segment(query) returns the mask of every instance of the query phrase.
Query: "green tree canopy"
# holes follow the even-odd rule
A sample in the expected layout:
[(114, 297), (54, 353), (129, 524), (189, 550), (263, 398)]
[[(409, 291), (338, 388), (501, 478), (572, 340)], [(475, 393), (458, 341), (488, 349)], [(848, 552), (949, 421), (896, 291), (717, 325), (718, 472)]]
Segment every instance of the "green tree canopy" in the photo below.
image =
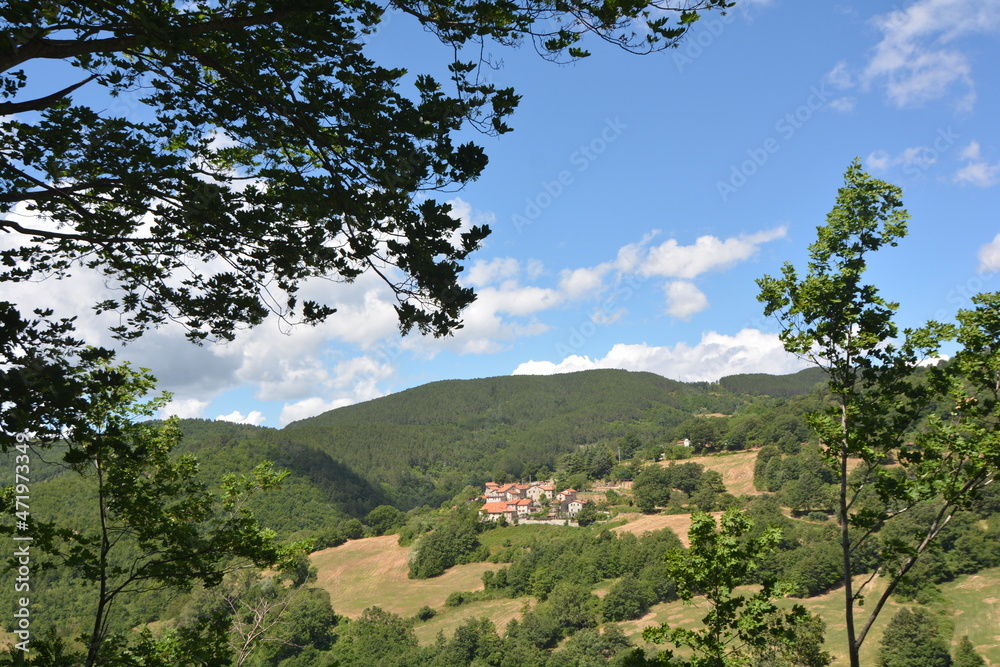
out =
[[(96, 307), (125, 314), (116, 335), (128, 339), (172, 319), (184, 323), (192, 339), (230, 338), (240, 326), (258, 324), (270, 311), (290, 320), (317, 322), (334, 312), (335, 305), (299, 299), (301, 282), (315, 276), (349, 281), (366, 272), (378, 273), (396, 294), (400, 327), (442, 335), (453, 329), (474, 294), (457, 283), (460, 263), (489, 233), (484, 226), (461, 232), (447, 204), (420, 193), (452, 191), (479, 177), (488, 161), (481, 147), (457, 138), (469, 126), (490, 134), (504, 133), (519, 96), (481, 81), (479, 44), (490, 39), (511, 47), (528, 40), (549, 60), (572, 59), (588, 55), (578, 44), (589, 33), (637, 53), (673, 47), (702, 11), (728, 7), (726, 0), (557, 3), (396, 0), (387, 6), (365, 0), (311, 0), (295, 3), (231, 0), (209, 3), (98, 2), (6, 2), (0, 14), (0, 116), (0, 213), (20, 205), (30, 220), (0, 220), (0, 230), (21, 234), (23, 245), (3, 252), (0, 280), (19, 281), (86, 268), (101, 270), (119, 290)], [(455, 51), (448, 70), (450, 90), (430, 75), (416, 74), (412, 90), (404, 90), (405, 70), (382, 67), (366, 54), (365, 40), (389, 9), (409, 14)], [(42, 64), (60, 60), (62, 81)]]
[(985, 667), (986, 663), (984, 659), (976, 652), (974, 647), (968, 636), (963, 636), (955, 651), (952, 667)]
[(909, 609), (904, 607), (889, 621), (882, 638), (878, 658), (878, 667), (950, 667), (952, 663), (947, 644), (942, 638), (936, 621), (930, 612), (922, 608)]
[[(930, 322), (920, 329), (900, 331), (894, 319), (898, 305), (883, 298), (875, 286), (864, 283), (869, 254), (895, 244), (907, 233), (908, 212), (904, 209), (899, 188), (866, 174), (856, 159), (846, 172), (834, 206), (811, 247), (807, 273), (801, 278), (794, 266), (785, 263), (780, 277), (766, 276), (758, 281), (765, 314), (779, 319), (784, 349), (808, 359), (826, 372), (834, 405), (808, 416), (809, 423), (821, 440), (823, 453), (837, 480), (836, 513), (839, 521), (849, 658), (852, 667), (860, 666), (858, 651), (887, 599), (960, 508), (969, 505), (978, 490), (994, 481), (1000, 466), (1000, 358), (1000, 293), (973, 297), (974, 308), (958, 312), (958, 326)], [(883, 525), (931, 500), (936, 503), (932, 518), (915, 535), (881, 544), (876, 571), (856, 588), (852, 577), (859, 569), (859, 560)], [(862, 626), (855, 628), (854, 606), (875, 574), (880, 572), (889, 584), (877, 595)], [(921, 361), (935, 357), (942, 342), (954, 338), (960, 347), (951, 363), (928, 369), (925, 377), (916, 371)], [(934, 409), (938, 399), (954, 407), (943, 413)], [(882, 464), (892, 456), (900, 465), (891, 469)], [(849, 460), (861, 462), (848, 476)], [(911, 442), (908, 434), (922, 425)], [(770, 459), (767, 475), (778, 458)]]

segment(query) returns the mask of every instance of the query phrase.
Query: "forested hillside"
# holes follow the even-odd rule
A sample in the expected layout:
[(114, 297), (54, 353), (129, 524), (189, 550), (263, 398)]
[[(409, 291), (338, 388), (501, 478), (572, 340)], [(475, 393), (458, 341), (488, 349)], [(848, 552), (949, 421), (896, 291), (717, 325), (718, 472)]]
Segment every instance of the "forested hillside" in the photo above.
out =
[(442, 487), (441, 499), (468, 485), (506, 474), (517, 477), (555, 468), (558, 457), (585, 445), (609, 441), (633, 433), (641, 443), (665, 440), (672, 429), (698, 412), (731, 414), (750, 400), (709, 383), (679, 383), (654, 374), (611, 370), (599, 370), (551, 376), (518, 376), (433, 383), (291, 424), (281, 432), (292, 442), (315, 447), (349, 466), (352, 470), (396, 493), (396, 505), (417, 505), (437, 483)]
[(732, 392), (745, 394), (789, 397), (809, 393), (818, 383), (825, 382), (827, 378), (825, 371), (817, 368), (809, 368), (792, 374), (784, 375), (773, 375), (761, 373), (741, 374), (726, 376), (719, 380), (719, 385)]

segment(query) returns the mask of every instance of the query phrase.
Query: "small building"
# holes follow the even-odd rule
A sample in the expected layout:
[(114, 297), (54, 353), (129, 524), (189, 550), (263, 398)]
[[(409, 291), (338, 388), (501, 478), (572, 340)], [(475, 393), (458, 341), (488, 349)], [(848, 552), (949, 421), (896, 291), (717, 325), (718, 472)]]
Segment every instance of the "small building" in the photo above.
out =
[(545, 495), (550, 501), (554, 496), (554, 488), (551, 484), (533, 483), (525, 492), (526, 496), (530, 498), (536, 502), (540, 502), (541, 495)]
[(485, 520), (494, 521), (498, 521), (503, 517), (510, 521), (515, 521), (518, 515), (518, 511), (515, 507), (511, 507), (507, 502), (488, 502), (479, 509), (481, 514)]
[(519, 517), (525, 516), (535, 511), (537, 507), (533, 500), (529, 498), (526, 498), (515, 501), (508, 502), (508, 507), (512, 507), (515, 508), (516, 512)]
[(570, 488), (562, 491), (556, 494), (556, 499), (561, 502), (565, 502), (576, 498), (576, 490)]

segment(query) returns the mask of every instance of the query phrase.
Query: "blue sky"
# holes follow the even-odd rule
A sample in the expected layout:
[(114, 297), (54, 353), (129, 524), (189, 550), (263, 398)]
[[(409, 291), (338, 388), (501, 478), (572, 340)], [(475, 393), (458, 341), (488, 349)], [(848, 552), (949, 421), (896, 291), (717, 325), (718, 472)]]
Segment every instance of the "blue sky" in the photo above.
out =
[[(874, 257), (870, 275), (887, 297), (901, 302), (900, 319), (905, 326), (950, 317), (976, 292), (1000, 290), (1000, 4), (993, 0), (947, 0), (820, 2), (744, 1), (727, 16), (706, 15), (678, 50), (640, 58), (605, 44), (594, 44), (591, 57), (568, 66), (544, 62), (528, 46), (518, 51), (491, 47), (504, 66), (490, 75), (497, 84), (514, 86), (523, 97), (509, 133), (497, 139), (479, 136), (491, 161), (482, 179), (448, 198), (463, 221), (489, 224), (494, 232), (469, 262), (464, 280), (481, 294), (465, 316), (466, 327), (448, 339), (399, 338), (389, 296), (376, 279), (363, 278), (350, 286), (314, 284), (309, 289), (338, 304), (341, 310), (320, 328), (286, 330), (269, 321), (230, 344), (194, 348), (173, 328), (162, 329), (123, 350), (123, 356), (152, 369), (175, 398), (170, 410), (185, 417), (223, 418), (277, 427), (327, 410), (437, 380), (610, 368), (650, 371), (679, 380), (710, 380), (740, 372), (793, 372), (803, 365), (780, 350), (774, 323), (762, 317), (754, 280), (790, 261), (802, 266), (817, 225), (822, 223), (851, 160), (859, 156), (870, 173), (902, 187), (911, 219), (910, 236)], [(405, 17), (392, 13), (367, 45), (376, 59), (415, 72), (439, 72), (449, 54)], [(58, 289), (38, 289), (68, 313), (102, 289), (99, 278), (83, 276)], [(95, 342), (107, 342), (105, 322), (83, 313), (82, 327)]]

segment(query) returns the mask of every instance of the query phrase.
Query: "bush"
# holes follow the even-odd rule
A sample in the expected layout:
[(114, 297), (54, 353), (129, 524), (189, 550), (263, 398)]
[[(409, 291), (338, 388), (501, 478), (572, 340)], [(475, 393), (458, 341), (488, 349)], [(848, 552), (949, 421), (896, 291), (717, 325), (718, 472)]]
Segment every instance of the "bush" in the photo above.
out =
[(353, 518), (340, 524), (340, 530), (346, 538), (350, 540), (364, 538), (364, 526), (359, 519)]
[(415, 615), (415, 618), (420, 621), (426, 621), (431, 619), (436, 615), (436, 611), (432, 608), (426, 605), (418, 610)]
[(819, 511), (811, 511), (806, 515), (809, 520), (816, 521), (826, 521), (830, 518), (826, 513)]
[(460, 606), (469, 600), (469, 594), (465, 592), (456, 592), (451, 593), (446, 599), (445, 604), (446, 607), (456, 607)]

